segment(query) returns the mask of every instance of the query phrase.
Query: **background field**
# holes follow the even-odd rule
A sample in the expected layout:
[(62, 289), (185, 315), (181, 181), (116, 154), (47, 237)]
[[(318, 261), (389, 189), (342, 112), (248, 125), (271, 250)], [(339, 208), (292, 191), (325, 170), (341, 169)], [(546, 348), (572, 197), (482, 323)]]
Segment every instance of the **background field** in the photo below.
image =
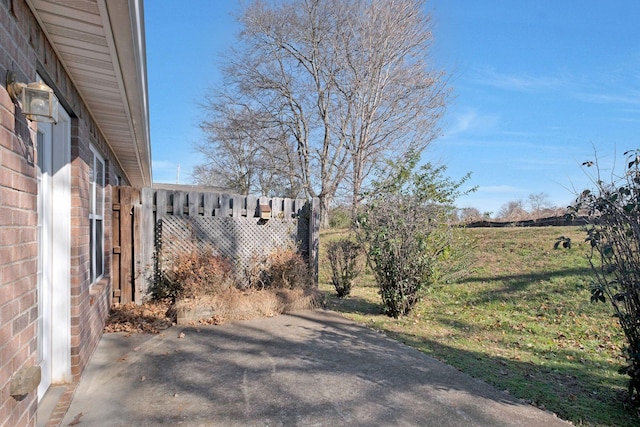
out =
[[(327, 241), (349, 235), (346, 230), (326, 230), (321, 238), (320, 287), (325, 297), (327, 307), (340, 312), (356, 321), (367, 325), (541, 408), (551, 411), (577, 425), (602, 426), (640, 426), (640, 417), (625, 406), (626, 376), (617, 372), (624, 363), (622, 356), (623, 336), (608, 304), (590, 304), (589, 283), (593, 277), (586, 257), (589, 247), (584, 241), (585, 233), (578, 227), (545, 227), (541, 228), (487, 228), (462, 230), (474, 243), (474, 263), (467, 277), (456, 282), (431, 287), (413, 314), (402, 319), (393, 319), (381, 314), (380, 300), (375, 282), (369, 271), (362, 275), (349, 298), (337, 299), (330, 281), (330, 270), (324, 251)], [(554, 244), (559, 236), (571, 237), (572, 249), (554, 249)]]

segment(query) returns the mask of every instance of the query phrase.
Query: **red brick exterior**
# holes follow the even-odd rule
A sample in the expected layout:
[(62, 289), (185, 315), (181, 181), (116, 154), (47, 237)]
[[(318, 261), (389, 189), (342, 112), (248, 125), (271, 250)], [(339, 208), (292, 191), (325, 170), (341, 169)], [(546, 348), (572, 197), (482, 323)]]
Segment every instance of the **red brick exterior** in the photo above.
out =
[(37, 396), (33, 393), (20, 402), (10, 397), (10, 381), (14, 373), (36, 363), (37, 349), (36, 323), (38, 314), (36, 300), (38, 243), (36, 230), (37, 222), (35, 202), (37, 186), (33, 164), (34, 151), (31, 143), (32, 133), (25, 121), (14, 122), (14, 107), (6, 91), (0, 89), (0, 312), (0, 425), (5, 426), (31, 425), (35, 419)]
[[(124, 176), (108, 145), (95, 124), (76, 90), (24, 0), (0, 0), (0, 427), (34, 426), (36, 422), (37, 397), (35, 392), (29, 393), (21, 402), (10, 396), (11, 377), (21, 369), (37, 364), (37, 270), (38, 260), (36, 155), (34, 145), (37, 124), (28, 122), (23, 114), (15, 107), (4, 86), (7, 70), (15, 71), (19, 81), (30, 82), (35, 80), (37, 72), (48, 77), (71, 118), (71, 246), (70, 251), (71, 351), (71, 371), (74, 381), (78, 380), (99, 340), (111, 300), (111, 184), (115, 176)], [(94, 284), (90, 283), (89, 218), (89, 163), (92, 157), (90, 146), (97, 150), (105, 160), (106, 175), (104, 228), (105, 232), (104, 250), (105, 268), (103, 279)]]

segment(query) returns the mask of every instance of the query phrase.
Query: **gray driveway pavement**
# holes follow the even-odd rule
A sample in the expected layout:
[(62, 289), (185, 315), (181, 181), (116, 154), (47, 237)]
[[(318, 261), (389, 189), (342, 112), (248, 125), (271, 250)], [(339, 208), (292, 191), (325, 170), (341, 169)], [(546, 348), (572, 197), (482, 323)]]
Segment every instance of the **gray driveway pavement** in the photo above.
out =
[(570, 426), (551, 414), (525, 404), (417, 351), (329, 311), (317, 310), (217, 326), (196, 327), (172, 327), (160, 335), (143, 335), (105, 334), (79, 385), (62, 425), (93, 426), (462, 426)]

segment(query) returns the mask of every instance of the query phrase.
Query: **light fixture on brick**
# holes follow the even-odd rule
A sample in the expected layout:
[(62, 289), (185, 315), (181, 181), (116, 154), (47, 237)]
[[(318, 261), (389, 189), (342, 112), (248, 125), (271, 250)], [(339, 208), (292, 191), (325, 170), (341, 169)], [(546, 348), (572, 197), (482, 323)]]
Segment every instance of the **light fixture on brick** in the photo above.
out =
[(8, 70), (6, 81), (6, 89), (13, 101), (19, 101), (23, 113), (29, 120), (34, 121), (52, 123), (57, 123), (58, 115), (59, 102), (52, 89), (41, 81), (27, 84), (16, 81), (16, 77), (14, 72)]

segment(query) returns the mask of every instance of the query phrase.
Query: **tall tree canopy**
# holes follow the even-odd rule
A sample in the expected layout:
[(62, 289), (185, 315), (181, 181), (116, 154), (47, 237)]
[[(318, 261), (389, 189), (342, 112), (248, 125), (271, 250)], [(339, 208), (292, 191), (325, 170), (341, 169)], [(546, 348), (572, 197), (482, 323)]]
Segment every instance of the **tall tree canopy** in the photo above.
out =
[[(327, 210), (339, 189), (349, 191), (354, 209), (371, 173), (387, 161), (410, 152), (421, 152), (437, 136), (439, 119), (443, 113), (448, 94), (444, 73), (430, 66), (428, 55), (432, 39), (429, 14), (425, 10), (425, 0), (255, 0), (247, 6), (239, 18), (242, 28), (238, 41), (223, 64), (223, 86), (208, 99), (205, 107), (210, 114), (202, 128), (209, 134), (208, 142), (197, 145), (209, 164), (216, 159), (224, 159), (228, 171), (237, 171), (237, 176), (222, 184), (241, 182), (245, 191), (247, 187), (241, 177), (250, 168), (257, 178), (261, 171), (274, 176), (274, 180), (294, 191), (300, 189), (309, 196), (320, 198), (323, 224), (328, 224)], [(258, 160), (250, 156), (236, 156), (242, 152), (259, 153)], [(210, 178), (204, 173), (197, 179), (203, 182)]]

